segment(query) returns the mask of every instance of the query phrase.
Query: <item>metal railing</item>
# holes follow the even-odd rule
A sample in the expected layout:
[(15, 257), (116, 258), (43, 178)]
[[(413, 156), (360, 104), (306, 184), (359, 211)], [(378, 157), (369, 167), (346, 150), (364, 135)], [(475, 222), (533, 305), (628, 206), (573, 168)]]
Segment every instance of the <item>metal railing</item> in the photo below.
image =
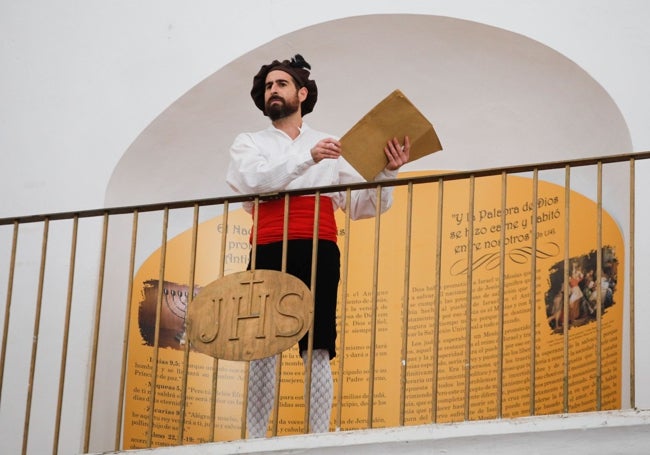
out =
[[(0, 420), (3, 446), (12, 453), (89, 452), (245, 438), (247, 367), (199, 357), (177, 333), (172, 350), (163, 339), (163, 310), (174, 297), (184, 312), (197, 291), (198, 257), (210, 236), (215, 251), (213, 279), (246, 267), (248, 231), (242, 222), (229, 220), (241, 202), (309, 195), (346, 192), (348, 202), (352, 191), (395, 187), (393, 207), (384, 215), (357, 223), (344, 214), (338, 230), (342, 257), (339, 308), (338, 355), (333, 363), (335, 390), (332, 429), (353, 429), (596, 410), (627, 406), (635, 409), (635, 225), (636, 163), (650, 158), (650, 152), (472, 171), (406, 176), (398, 180), (307, 189), (271, 195), (248, 195), (0, 219), (0, 289), (6, 289), (0, 363)], [(309, 384), (312, 376), (299, 377), (303, 367), (291, 350), (279, 356), (275, 406), (269, 435), (308, 432), (309, 398), (303, 409), (285, 383)], [(138, 313), (143, 307), (138, 271), (148, 262), (158, 273), (149, 282), (154, 297), (153, 338), (147, 342)], [(170, 290), (170, 253), (186, 263), (183, 287)], [(575, 304), (572, 273), (594, 276)], [(189, 234), (182, 253), (167, 251), (171, 234)], [(603, 181), (617, 181), (615, 194), (603, 196)], [(129, 378), (144, 376), (149, 390), (129, 384)], [(595, 228), (584, 236), (577, 221)], [(232, 407), (241, 419), (222, 416)], [(214, 217), (219, 220), (207, 230), (201, 227)], [(623, 231), (612, 231), (608, 218)], [(554, 245), (552, 255), (541, 241)], [(556, 355), (553, 367), (546, 355)], [(196, 385), (203, 370), (204, 385)], [(623, 273), (611, 271), (614, 263)]]

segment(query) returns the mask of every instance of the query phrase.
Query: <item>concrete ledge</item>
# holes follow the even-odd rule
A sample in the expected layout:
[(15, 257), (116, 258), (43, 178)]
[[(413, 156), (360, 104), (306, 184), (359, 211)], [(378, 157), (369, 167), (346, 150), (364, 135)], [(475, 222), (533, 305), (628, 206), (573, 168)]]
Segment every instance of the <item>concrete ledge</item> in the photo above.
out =
[(348, 454), (371, 453), (375, 455), (401, 453), (415, 454), (426, 453), (465, 455), (479, 453), (520, 454), (524, 451), (526, 455), (556, 453), (571, 450), (572, 455), (589, 454), (633, 454), (650, 453), (650, 410), (624, 410), (495, 420), (423, 425), (382, 429), (335, 432), (322, 434), (287, 436), (253, 440), (244, 440), (197, 445), (128, 451), (122, 453), (158, 455), (202, 455), (274, 453), (289, 454), (305, 453), (316, 454)]

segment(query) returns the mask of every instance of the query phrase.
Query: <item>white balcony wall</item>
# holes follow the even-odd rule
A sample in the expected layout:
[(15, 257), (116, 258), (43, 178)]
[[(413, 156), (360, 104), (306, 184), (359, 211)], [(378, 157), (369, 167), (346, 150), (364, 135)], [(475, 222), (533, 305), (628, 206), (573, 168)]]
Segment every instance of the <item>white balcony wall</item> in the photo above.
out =
[[(173, 104), (212, 75), (225, 80), (240, 73), (218, 72), (239, 60), (258, 66), (255, 50), (281, 52), (279, 59), (300, 51), (300, 43), (279, 39), (312, 27), (327, 31), (330, 25), (368, 15), (410, 15), (450, 18), (475, 30), (496, 30), (520, 36), (542, 55), (555, 55), (573, 71), (580, 72), (597, 96), (576, 121), (590, 120), (613, 127), (600, 138), (584, 136), (579, 148), (568, 148), (568, 142), (554, 141), (571, 133), (550, 131), (548, 155), (540, 153), (539, 142), (533, 150), (522, 146), (518, 154), (499, 152), (473, 159), (471, 154), (440, 155), (429, 167), (462, 169), (650, 150), (650, 58), (649, 3), (643, 0), (497, 1), (466, 0), (398, 1), (332, 1), (308, 4), (296, 0), (220, 2), (140, 1), (59, 1), (0, 2), (0, 157), (4, 174), (0, 182), (0, 217), (78, 210), (146, 201), (152, 202), (162, 195), (167, 199), (218, 196), (224, 187), (217, 177), (210, 188), (211, 166), (196, 167), (202, 185), (190, 186), (171, 171), (162, 179), (156, 173), (171, 170), (176, 163), (174, 155), (159, 155), (160, 162), (150, 163), (150, 175), (136, 181), (143, 168), (142, 156), (127, 153), (147, 138), (142, 134)], [(390, 27), (386, 22), (382, 47), (366, 41), (367, 52), (357, 43), (350, 43), (351, 49), (360, 49), (357, 55), (327, 45), (328, 37), (323, 35), (323, 53), (334, 62), (339, 51), (342, 64), (371, 56), (390, 69), (391, 79), (401, 72), (409, 79), (409, 60), (423, 56), (380, 52), (392, 42), (405, 42), (403, 23)], [(650, 310), (642, 292), (637, 291), (637, 338), (636, 405), (643, 410), (650, 407), (650, 351), (641, 348), (650, 344), (650, 336), (642, 330), (650, 321)], [(328, 99), (346, 99), (364, 87), (342, 66), (328, 69), (322, 74), (350, 81), (323, 93), (320, 107), (328, 108)], [(637, 251), (650, 251), (649, 239), (641, 235), (650, 229), (650, 219), (641, 195), (650, 193), (649, 182), (639, 182), (637, 205)], [(0, 406), (0, 435), (21, 430), (23, 420), (14, 418), (9, 398)], [(479, 153), (489, 125), (483, 125), (456, 149)], [(245, 111), (238, 111), (244, 130), (265, 124), (250, 102)], [(97, 279), (89, 273), (76, 279), (77, 293), (92, 300)], [(637, 283), (650, 272), (648, 254), (637, 255)], [(23, 377), (5, 384), (2, 395), (23, 394)], [(96, 250), (84, 250), (80, 262), (96, 263)], [(432, 79), (445, 72), (435, 72), (447, 62), (430, 62)], [(12, 453), (14, 446), (4, 447), (6, 439), (0, 437), (0, 453)], [(64, 295), (64, 285), (51, 284), (51, 292)], [(78, 389), (84, 387), (86, 370), (80, 368)], [(65, 435), (73, 448), (80, 445), (76, 435)], [(17, 287), (28, 284), (29, 277), (17, 275)], [(557, 111), (581, 112), (575, 103)], [(505, 113), (486, 102), (480, 108)], [(75, 335), (86, 340), (90, 332), (82, 330)], [(232, 96), (247, 103), (246, 92)], [(443, 123), (450, 118), (441, 112), (438, 121)], [(116, 310), (116, 325), (125, 311)], [(26, 322), (27, 336), (31, 335), (31, 322)], [(87, 353), (79, 352), (77, 358), (87, 358)], [(436, 43), (426, 43), (427, 49), (435, 48)], [(246, 88), (251, 75), (240, 85)]]

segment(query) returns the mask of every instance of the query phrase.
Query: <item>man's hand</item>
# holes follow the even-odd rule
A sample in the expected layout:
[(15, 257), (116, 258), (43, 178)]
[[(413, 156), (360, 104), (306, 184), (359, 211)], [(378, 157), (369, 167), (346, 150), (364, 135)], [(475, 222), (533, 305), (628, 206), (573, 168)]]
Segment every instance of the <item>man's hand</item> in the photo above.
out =
[(387, 170), (397, 170), (404, 164), (408, 162), (410, 150), (410, 140), (408, 136), (405, 136), (403, 145), (399, 143), (398, 139), (394, 138), (388, 141), (384, 151), (388, 160), (386, 167)]
[(332, 138), (327, 138), (318, 142), (311, 150), (311, 155), (314, 161), (317, 163), (324, 159), (338, 159), (341, 154), (341, 146), (340, 142)]

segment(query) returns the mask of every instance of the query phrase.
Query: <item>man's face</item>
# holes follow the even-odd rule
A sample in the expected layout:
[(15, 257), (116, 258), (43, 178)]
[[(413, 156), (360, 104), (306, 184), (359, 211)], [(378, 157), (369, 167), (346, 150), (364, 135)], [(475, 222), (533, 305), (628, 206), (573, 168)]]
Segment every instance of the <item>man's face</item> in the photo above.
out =
[(265, 83), (265, 110), (267, 114), (272, 121), (287, 117), (299, 111), (301, 103), (304, 99), (301, 91), (306, 89), (298, 89), (291, 75), (281, 70), (272, 70), (267, 75)]

